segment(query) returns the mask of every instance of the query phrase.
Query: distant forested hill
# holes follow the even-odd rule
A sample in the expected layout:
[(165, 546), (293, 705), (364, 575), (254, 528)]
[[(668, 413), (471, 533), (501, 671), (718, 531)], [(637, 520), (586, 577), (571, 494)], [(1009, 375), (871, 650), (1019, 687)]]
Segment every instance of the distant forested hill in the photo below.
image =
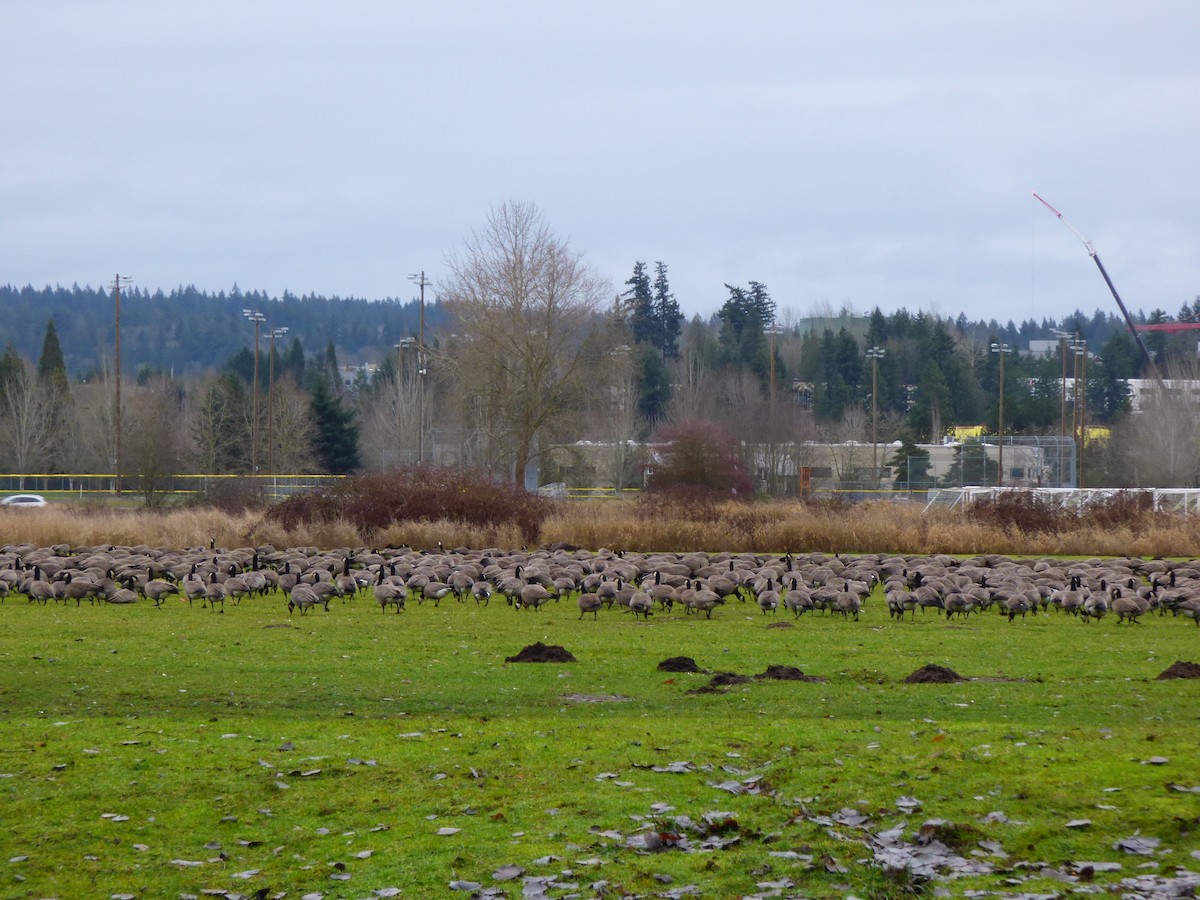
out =
[[(260, 311), (267, 317), (262, 329), (264, 352), (268, 327), (289, 327), (286, 344), (298, 337), (307, 353), (320, 353), (332, 339), (343, 365), (377, 360), (403, 337), (415, 334), (419, 326), (419, 302), (293, 295), (272, 298), (261, 292), (222, 291), (213, 295), (190, 286), (150, 292), (133, 284), (121, 292), (122, 369), (131, 374), (144, 366), (183, 374), (218, 367), (243, 348), (253, 347), (254, 327), (241, 313), (246, 308)], [(112, 290), (78, 286), (35, 289), (0, 285), (0, 310), (4, 311), (0, 344), (11, 342), (20, 354), (37, 363), (49, 319), (54, 319), (70, 377), (76, 379), (112, 363), (115, 328), (115, 312)], [(426, 329), (432, 332), (445, 317), (438, 304), (426, 302)]]

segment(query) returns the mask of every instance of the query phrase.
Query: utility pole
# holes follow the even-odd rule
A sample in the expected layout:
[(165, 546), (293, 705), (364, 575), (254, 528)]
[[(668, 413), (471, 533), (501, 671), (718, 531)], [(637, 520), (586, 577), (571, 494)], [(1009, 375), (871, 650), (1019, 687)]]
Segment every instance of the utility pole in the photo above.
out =
[(122, 436), (121, 367), (120, 293), (122, 284), (129, 284), (133, 280), (128, 276), (121, 276), (118, 272), (115, 276), (111, 286), (114, 292), (115, 312), (115, 392), (114, 413), (115, 435), (115, 492), (118, 497), (122, 494)]
[(424, 377), (427, 373), (424, 333), (425, 329), (425, 288), (432, 284), (426, 278), (424, 270), (409, 275), (409, 280), (418, 285), (420, 290), (419, 311), (419, 322), (417, 358), (418, 396), (418, 464), (423, 464), (424, 457)]

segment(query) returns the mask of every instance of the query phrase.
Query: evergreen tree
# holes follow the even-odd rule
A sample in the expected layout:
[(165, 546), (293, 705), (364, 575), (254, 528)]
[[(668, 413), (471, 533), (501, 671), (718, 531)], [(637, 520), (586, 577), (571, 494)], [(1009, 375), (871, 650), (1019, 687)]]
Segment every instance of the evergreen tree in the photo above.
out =
[(625, 320), (633, 335), (635, 342), (648, 344), (659, 348), (659, 326), (655, 314), (655, 300), (645, 262), (636, 261), (632, 276), (625, 283), (629, 288), (621, 297), (625, 302), (627, 310)]
[(289, 377), (297, 386), (305, 384), (306, 363), (303, 349), (299, 337), (293, 339), (291, 346), (284, 355), (280, 367), (276, 370), (278, 378)]
[(935, 480), (929, 470), (931, 459), (929, 451), (918, 447), (911, 432), (905, 430), (900, 437), (901, 444), (886, 464), (896, 469), (894, 488), (898, 490), (926, 490), (934, 486)]
[(360, 467), (358, 440), (359, 430), (352, 411), (332, 389), (329, 378), (314, 378), (311, 394), (311, 406), (315, 428), (314, 444), (313, 449), (320, 467), (330, 474), (351, 474)]
[(971, 485), (992, 485), (996, 484), (999, 467), (997, 462), (988, 457), (986, 447), (976, 437), (965, 441), (956, 448), (954, 459), (949, 470), (942, 480), (943, 486), (952, 487)]
[(72, 416), (72, 401), (65, 363), (54, 321), (52, 317), (48, 320), (38, 367), (38, 381), (46, 396), (50, 440), (45, 468), (49, 471), (60, 471), (68, 463), (72, 447), (69, 424)]
[(335, 396), (340, 395), (343, 391), (343, 385), (340, 368), (333, 339), (329, 339), (327, 346), (324, 361), (324, 371), (329, 381), (329, 385)]
[(660, 261), (655, 263), (656, 276), (654, 283), (654, 315), (656, 322), (656, 345), (661, 352), (664, 359), (674, 358), (678, 356), (678, 342), (682, 327), (683, 317), (679, 304), (670, 290), (667, 275), (667, 265)]
[(665, 416), (671, 395), (669, 372), (660, 355), (650, 346), (640, 343), (635, 349), (637, 404), (640, 417), (652, 428)]
[(47, 323), (38, 370), (38, 377), (45, 384), (60, 382), (65, 385), (67, 381), (67, 371), (54, 320), (52, 317)]

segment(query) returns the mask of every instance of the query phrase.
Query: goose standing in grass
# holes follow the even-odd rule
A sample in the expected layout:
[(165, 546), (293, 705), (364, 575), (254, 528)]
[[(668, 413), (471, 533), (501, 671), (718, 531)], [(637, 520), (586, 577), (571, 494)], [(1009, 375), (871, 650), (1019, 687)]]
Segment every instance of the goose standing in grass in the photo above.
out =
[(844, 619), (852, 615), (855, 622), (859, 621), (859, 613), (862, 603), (858, 593), (850, 589), (850, 583), (846, 582), (842, 591), (837, 593), (835, 597), (835, 609), (842, 615)]
[(140, 589), (142, 595), (153, 602), (156, 608), (162, 608), (164, 601), (171, 596), (180, 596), (180, 586), (164, 579), (153, 579), (146, 582)]
[(226, 597), (225, 586), (219, 581), (218, 573), (214, 571), (211, 575), (209, 583), (205, 585), (202, 601), (202, 609), (206, 604), (215, 612), (218, 601), (221, 605), (220, 613), (224, 613), (224, 602)]
[(773, 614), (777, 611), (780, 601), (779, 591), (773, 588), (773, 579), (769, 577), (766, 581), (765, 589), (757, 594), (757, 604), (764, 616), (769, 612)]
[(580, 613), (579, 620), (582, 620), (584, 616), (587, 612), (592, 612), (594, 617), (594, 621), (598, 619), (598, 612), (604, 604), (599, 595), (593, 592), (586, 592), (580, 594), (577, 602)]
[(1138, 618), (1150, 610), (1150, 600), (1135, 593), (1127, 594), (1119, 587), (1114, 586), (1110, 591), (1110, 610), (1117, 615), (1117, 625), (1121, 624), (1127, 620), (1132, 624), (1139, 624)]
[(638, 590), (631, 595), (629, 601), (629, 609), (634, 614), (635, 620), (640, 613), (647, 620), (653, 608), (653, 598), (645, 591)]
[(310, 583), (297, 583), (292, 589), (287, 606), (290, 615), (294, 609), (299, 609), (303, 616), (312, 608), (321, 604), (328, 612), (328, 597), (320, 595)]
[(797, 578), (794, 575), (791, 579), (791, 588), (784, 594), (783, 603), (786, 608), (793, 612), (794, 618), (799, 619), (804, 612), (813, 610), (813, 603), (811, 597), (806, 589), (802, 589)]

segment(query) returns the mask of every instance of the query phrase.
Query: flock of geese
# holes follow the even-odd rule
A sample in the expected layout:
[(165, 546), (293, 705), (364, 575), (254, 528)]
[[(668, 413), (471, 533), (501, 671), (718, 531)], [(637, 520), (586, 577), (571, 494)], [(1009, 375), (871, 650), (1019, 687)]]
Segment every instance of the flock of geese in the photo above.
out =
[(1015, 559), (996, 555), (959, 559), (948, 556), (787, 554), (780, 556), (720, 553), (645, 554), (606, 550), (586, 551), (563, 545), (541, 550), (468, 549), (420, 551), (409, 548), (319, 550), (315, 547), (219, 549), (211, 542), (209, 548), (91, 547), (8, 545), (0, 549), (0, 602), (19, 594), (37, 604), (126, 604), (146, 600), (158, 607), (187, 604), (222, 612), (249, 597), (277, 597), (302, 616), (317, 607), (328, 610), (332, 600), (374, 602), (382, 612), (402, 612), (410, 603), (471, 602), (482, 605), (498, 602), (518, 610), (539, 610), (549, 602), (574, 601), (582, 618), (615, 609), (643, 618), (677, 612), (709, 618), (723, 605), (736, 602), (770, 616), (782, 610), (797, 619), (808, 613), (857, 620), (869, 599), (884, 604), (891, 618), (904, 621), (934, 615), (952, 618), (997, 611), (1011, 623), (1039, 613), (1058, 612), (1087, 623), (1110, 616), (1118, 624), (1137, 624), (1151, 614), (1188, 617), (1200, 627), (1200, 561)]

